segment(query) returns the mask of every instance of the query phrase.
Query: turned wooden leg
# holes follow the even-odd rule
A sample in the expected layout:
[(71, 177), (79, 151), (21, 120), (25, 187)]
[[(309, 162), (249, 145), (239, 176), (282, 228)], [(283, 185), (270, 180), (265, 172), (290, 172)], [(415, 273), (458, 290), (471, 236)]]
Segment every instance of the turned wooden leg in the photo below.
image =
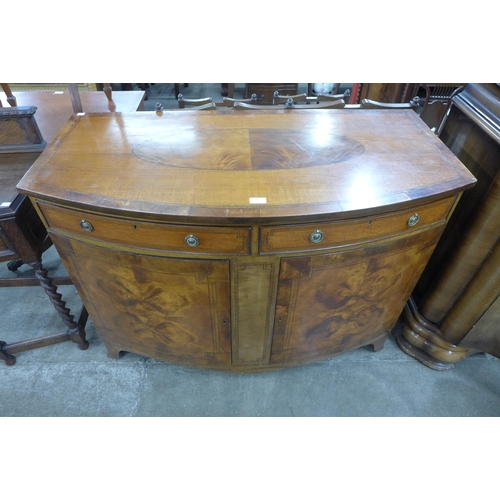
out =
[(110, 83), (104, 83), (103, 90), (108, 100), (108, 107), (109, 111), (113, 112), (116, 111), (116, 106), (112, 98), (112, 87)]
[(79, 349), (84, 350), (88, 348), (89, 344), (85, 337), (85, 331), (81, 321), (78, 323), (74, 321), (74, 316), (70, 314), (70, 310), (66, 306), (66, 302), (62, 300), (62, 295), (57, 292), (57, 286), (53, 285), (53, 280), (48, 276), (48, 272), (43, 268), (41, 262), (38, 262), (29, 264), (33, 269), (42, 286), (65, 325), (68, 327), (67, 334), (72, 341), (78, 344)]
[(4, 351), (4, 349), (7, 345), (4, 341), (0, 341), (0, 359), (4, 361), (6, 365), (11, 366), (15, 364), (16, 360), (15, 356), (14, 356), (10, 354), (6, 351)]
[(1, 83), (0, 85), (7, 97), (6, 96), (7, 101), (11, 107), (16, 107), (17, 105), (17, 101), (15, 97), (11, 92), (9, 84), (5, 83)]

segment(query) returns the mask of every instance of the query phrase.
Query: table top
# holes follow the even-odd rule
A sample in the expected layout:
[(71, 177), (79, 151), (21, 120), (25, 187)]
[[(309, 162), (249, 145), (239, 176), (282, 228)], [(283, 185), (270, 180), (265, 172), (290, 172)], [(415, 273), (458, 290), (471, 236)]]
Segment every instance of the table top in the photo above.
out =
[(20, 192), (80, 208), (136, 217), (146, 213), (154, 218), (211, 219), (215, 222), (311, 216), (353, 217), (416, 205), (423, 199), (439, 199), (473, 186), (476, 179), (412, 110), (236, 110), (229, 108), (223, 110), (147, 112), (132, 114), (89, 114), (71, 119), (42, 154), (19, 184)]
[[(35, 114), (35, 118), (44, 140), (48, 142), (52, 141), (60, 129), (74, 113), (69, 92), (65, 91), (48, 92), (43, 91), (14, 92), (18, 106), (34, 106), (38, 108)], [(131, 113), (143, 109), (143, 103), (145, 96), (145, 91), (114, 91), (111, 97), (116, 107), (115, 112)], [(87, 113), (109, 112), (109, 102), (103, 91), (79, 91), (83, 111)], [(0, 92), (0, 101), (5, 104), (7, 102), (5, 93)]]

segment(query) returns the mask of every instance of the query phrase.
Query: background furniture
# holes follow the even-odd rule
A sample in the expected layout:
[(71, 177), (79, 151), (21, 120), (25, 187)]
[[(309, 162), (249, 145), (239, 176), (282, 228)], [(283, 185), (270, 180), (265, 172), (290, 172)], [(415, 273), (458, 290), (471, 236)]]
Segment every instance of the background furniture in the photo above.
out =
[(420, 113), (421, 118), (439, 137), (447, 114), (452, 104), (452, 99), (464, 89), (465, 84), (434, 84), (422, 83), (416, 96), (422, 96), (421, 90), (425, 92), (421, 98), (423, 102), (422, 109)]
[(331, 102), (319, 102), (315, 101), (307, 103), (300, 103), (294, 104), (293, 97), (289, 97), (286, 103), (280, 104), (273, 104), (269, 105), (255, 104), (243, 102), (234, 102), (234, 109), (241, 110), (250, 109), (263, 111), (264, 110), (286, 109), (295, 110), (333, 109), (340, 109), (345, 107), (345, 103), (343, 99), (335, 100)]
[(198, 99), (186, 99), (182, 94), (178, 94), (177, 98), (179, 107), (179, 109), (183, 109), (187, 107), (196, 107), (198, 108), (203, 107), (204, 110), (207, 105), (212, 105), (211, 108), (214, 109), (216, 105), (213, 105), (213, 101), (211, 97), (204, 98)]
[[(23, 263), (30, 265), (35, 271), (36, 278), (19, 278), (14, 275), (9, 279), (0, 279), (0, 286), (23, 286), (42, 285), (67, 327), (68, 331), (47, 336), (8, 344), (0, 339), (0, 358), (10, 365), (15, 363), (15, 353), (71, 339), (78, 343), (79, 347), (83, 349), (88, 347), (84, 329), (87, 318), (87, 310), (83, 308), (76, 321), (57, 290), (57, 286), (72, 284), (70, 277), (50, 277), (42, 265), (42, 255), (52, 244), (44, 226), (29, 199), (19, 194), (15, 187), (45, 147), (74, 113), (69, 90), (51, 92), (36, 91), (16, 92), (15, 96), (18, 106), (0, 108), (0, 113), (3, 117), (3, 128), (0, 126), (0, 196), (0, 262), (8, 262), (9, 268), (14, 271)], [(131, 112), (142, 109), (145, 93), (141, 91), (113, 92), (113, 101), (118, 111)], [(104, 92), (95, 91), (91, 92), (79, 91), (82, 108), (87, 112), (109, 112), (109, 101)], [(0, 101), (9, 96), (5, 93), (0, 93)], [(15, 126), (14, 119), (19, 125)]]
[(406, 323), (403, 335), (398, 340), (403, 350), (432, 368), (442, 370), (450, 368), (454, 363), (473, 353), (482, 351), (500, 357), (500, 149), (500, 84), (468, 84), (464, 90), (454, 98), (449, 115), (442, 129), (441, 139), (470, 170), (478, 180), (476, 187), (463, 195), (437, 248), (415, 291), (414, 297), (405, 312)]
[(306, 110), (296, 110), (283, 119), (283, 110), (235, 112), (228, 108), (200, 113), (169, 111), (118, 116), (86, 115), (65, 126), (17, 187), (33, 199), (111, 357), (125, 350), (161, 360), (198, 367), (241, 372), (271, 370), (324, 359), (367, 344), (380, 349), (397, 320), (439, 238), (460, 192), (474, 184), (474, 178), (411, 110)]
[(259, 104), (273, 104), (274, 93), (277, 91), (280, 95), (287, 95), (285, 94), (293, 95), (298, 94), (298, 83), (247, 83), (245, 87), (245, 98), (250, 98), (251, 94), (256, 94), (259, 99)]
[(42, 254), (51, 244), (46, 230), (29, 199), (19, 194), (15, 186), (47, 145), (41, 135), (35, 119), (36, 107), (25, 107), (0, 108), (0, 262), (11, 261), (9, 269), (14, 271), (24, 263), (32, 267), (36, 277), (30, 278), (0, 278), (0, 286), (24, 286), (41, 285), (67, 328), (64, 332), (7, 344), (4, 340), (0, 340), (0, 358), (8, 365), (12, 365), (16, 362), (15, 353), (67, 340), (71, 340), (77, 343), (80, 349), (88, 348), (84, 329), (88, 314), (84, 308), (76, 322), (56, 286), (73, 283), (68, 277), (53, 279), (42, 265)]
[[(308, 90), (307, 95), (309, 96), (313, 96), (315, 95), (313, 87), (314, 85), (314, 83), (308, 83)], [(334, 85), (331, 93), (333, 94), (337, 94), (339, 93), (340, 83), (335, 83)]]
[[(37, 124), (45, 141), (50, 143), (64, 124), (71, 118), (74, 113), (69, 91), (65, 89), (52, 92), (38, 91), (15, 92), (18, 106), (33, 106), (37, 107), (36, 118)], [(126, 113), (144, 110), (145, 91), (113, 91), (113, 101), (116, 107), (115, 111)], [(103, 91), (80, 91), (79, 92), (83, 111), (89, 113), (109, 112), (109, 102)], [(6, 98), (5, 94), (0, 92), (0, 101)]]
[(367, 99), (387, 103), (403, 103), (408, 102), (417, 95), (420, 84), (412, 83), (357, 83), (353, 85), (351, 93), (351, 104), (359, 104), (363, 99)]

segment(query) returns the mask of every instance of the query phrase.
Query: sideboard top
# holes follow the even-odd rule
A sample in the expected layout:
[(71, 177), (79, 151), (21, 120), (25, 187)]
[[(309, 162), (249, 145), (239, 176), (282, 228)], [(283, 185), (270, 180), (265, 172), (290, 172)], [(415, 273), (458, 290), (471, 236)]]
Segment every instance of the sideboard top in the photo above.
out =
[(471, 187), (476, 180), (463, 165), (411, 110), (310, 110), (244, 111), (228, 109), (213, 111), (193, 111), (139, 112), (132, 114), (104, 113), (75, 116), (68, 122), (19, 183), (18, 188), (22, 193), (50, 201), (106, 212), (140, 215), (237, 219), (333, 214), (342, 216), (380, 210), (389, 205), (395, 208), (416, 203), (423, 198), (439, 198)]

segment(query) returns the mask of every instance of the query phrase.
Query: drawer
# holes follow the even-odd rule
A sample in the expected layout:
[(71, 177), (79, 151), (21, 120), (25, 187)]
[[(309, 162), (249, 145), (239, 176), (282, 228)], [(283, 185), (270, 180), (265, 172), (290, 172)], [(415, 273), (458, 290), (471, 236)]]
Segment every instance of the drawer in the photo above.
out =
[(415, 208), (383, 215), (340, 221), (311, 224), (285, 225), (261, 227), (260, 234), (260, 253), (264, 254), (319, 250), (360, 243), (398, 235), (439, 222), (445, 221), (455, 201), (455, 196)]
[(250, 251), (250, 227), (218, 227), (168, 224), (159, 222), (147, 222), (102, 216), (54, 206), (46, 203), (37, 202), (39, 207), (51, 229), (62, 231), (99, 241), (143, 248), (186, 253), (206, 254), (247, 255)]

